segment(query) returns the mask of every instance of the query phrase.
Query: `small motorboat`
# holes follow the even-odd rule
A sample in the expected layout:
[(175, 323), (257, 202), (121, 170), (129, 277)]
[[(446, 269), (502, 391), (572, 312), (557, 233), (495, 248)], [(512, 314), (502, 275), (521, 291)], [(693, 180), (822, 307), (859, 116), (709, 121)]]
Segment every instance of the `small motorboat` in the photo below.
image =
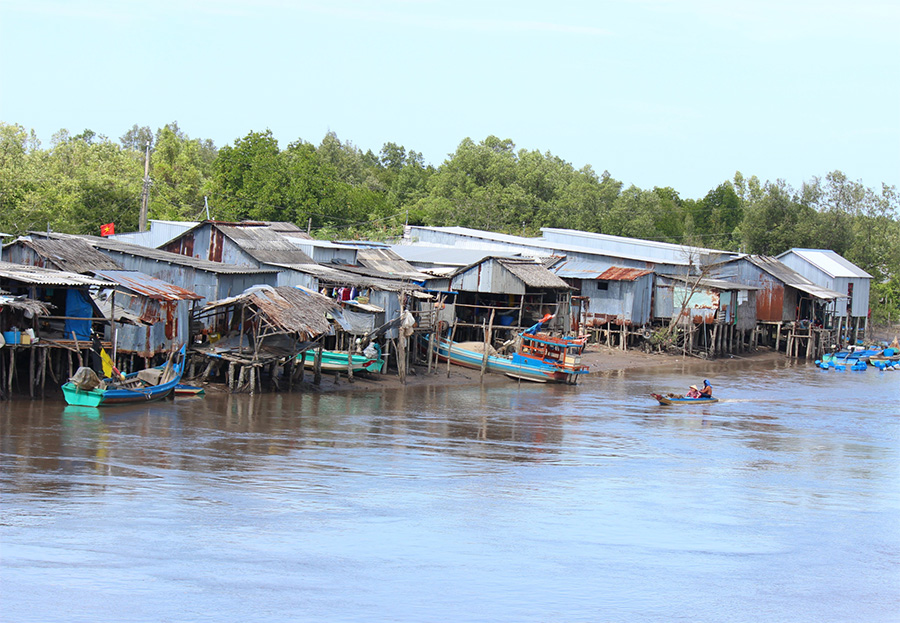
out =
[(69, 405), (95, 407), (117, 404), (139, 403), (164, 399), (171, 395), (180, 381), (183, 371), (185, 355), (185, 346), (181, 346), (179, 353), (169, 359), (165, 365), (141, 370), (118, 378), (99, 379), (92, 369), (82, 366), (69, 381), (62, 385), (65, 400)]
[(690, 405), (695, 406), (699, 405), (717, 403), (718, 399), (710, 397), (689, 398), (683, 395), (671, 394), (672, 393), (665, 395), (654, 393), (649, 394), (662, 405)]

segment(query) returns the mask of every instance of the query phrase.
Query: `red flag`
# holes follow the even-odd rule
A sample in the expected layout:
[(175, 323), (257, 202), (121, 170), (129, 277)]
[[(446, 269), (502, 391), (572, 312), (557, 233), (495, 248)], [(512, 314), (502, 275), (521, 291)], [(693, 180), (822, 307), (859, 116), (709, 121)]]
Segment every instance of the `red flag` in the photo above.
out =
[(115, 234), (115, 228), (114, 223), (110, 223), (101, 225), (100, 230), (101, 236), (109, 236)]

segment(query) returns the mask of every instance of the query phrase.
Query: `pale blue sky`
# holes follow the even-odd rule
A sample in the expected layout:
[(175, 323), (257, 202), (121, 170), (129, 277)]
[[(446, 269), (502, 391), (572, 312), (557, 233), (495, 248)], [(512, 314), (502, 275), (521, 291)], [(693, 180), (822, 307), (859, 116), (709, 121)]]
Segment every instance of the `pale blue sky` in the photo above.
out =
[(519, 148), (553, 153), (579, 168), (585, 165), (642, 188), (671, 185), (685, 198), (699, 198), (739, 171), (765, 181), (781, 178), (793, 186), (836, 169), (878, 190), (882, 182), (900, 187), (900, 4), (893, 0), (769, 0), (738, 2), (723, 0), (550, 1), (392, 0), (377, 1), (317, 0), (196, 0), (132, 2), (125, 0), (0, 0), (0, 120), (34, 129), (45, 145), (60, 127), (76, 133), (88, 128), (116, 139), (135, 123), (155, 129), (174, 119), (193, 138), (210, 138), (220, 147), (252, 132), (270, 128), (282, 147), (299, 138), (318, 144), (329, 129), (362, 149), (377, 152), (388, 140), (423, 153), (425, 160), (438, 166), (466, 136), (479, 141), (491, 134), (512, 139)]

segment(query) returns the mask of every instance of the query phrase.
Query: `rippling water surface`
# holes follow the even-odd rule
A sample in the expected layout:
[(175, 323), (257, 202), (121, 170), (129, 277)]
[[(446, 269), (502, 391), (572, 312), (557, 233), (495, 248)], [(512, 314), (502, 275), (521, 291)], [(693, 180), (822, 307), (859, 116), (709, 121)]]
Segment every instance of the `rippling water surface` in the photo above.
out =
[(0, 404), (0, 621), (708, 621), (899, 621), (900, 605), (900, 372), (823, 372), (808, 364), (734, 363), (712, 378), (720, 403), (699, 408), (657, 406), (650, 391), (679, 391), (699, 378), (682, 368), (604, 374), (574, 388), (517, 384), (317, 395), (209, 396), (130, 408), (89, 409), (30, 401)]

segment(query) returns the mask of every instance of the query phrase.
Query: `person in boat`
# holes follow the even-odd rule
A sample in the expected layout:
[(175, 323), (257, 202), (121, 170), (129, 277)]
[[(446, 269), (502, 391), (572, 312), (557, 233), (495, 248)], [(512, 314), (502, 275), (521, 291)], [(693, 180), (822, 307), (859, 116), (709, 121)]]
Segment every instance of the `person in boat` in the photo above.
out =
[(704, 380), (703, 384), (703, 388), (699, 390), (700, 396), (702, 398), (712, 398), (712, 386), (708, 380)]
[(685, 397), (695, 399), (701, 397), (701, 393), (696, 385), (691, 385), (688, 392)]

